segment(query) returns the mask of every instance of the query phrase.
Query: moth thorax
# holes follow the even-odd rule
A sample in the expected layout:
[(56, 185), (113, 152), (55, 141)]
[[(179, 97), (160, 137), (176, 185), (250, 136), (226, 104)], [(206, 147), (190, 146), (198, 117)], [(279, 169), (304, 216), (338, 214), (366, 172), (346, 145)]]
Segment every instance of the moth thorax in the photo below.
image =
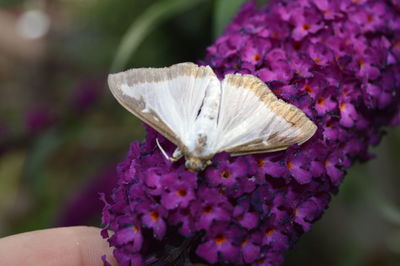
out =
[(185, 163), (185, 167), (190, 170), (195, 172), (202, 171), (209, 165), (209, 160), (203, 160), (199, 158), (193, 157), (189, 158), (188, 158)]

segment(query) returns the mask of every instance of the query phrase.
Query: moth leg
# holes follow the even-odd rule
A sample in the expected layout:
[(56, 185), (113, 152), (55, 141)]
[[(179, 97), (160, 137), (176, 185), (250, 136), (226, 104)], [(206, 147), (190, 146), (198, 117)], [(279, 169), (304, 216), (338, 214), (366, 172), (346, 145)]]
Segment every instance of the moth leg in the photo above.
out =
[(156, 138), (156, 141), (157, 145), (164, 156), (167, 160), (174, 162), (178, 161), (179, 159), (183, 157), (183, 155), (182, 151), (178, 148), (175, 150), (172, 157), (168, 156), (167, 154), (160, 144), (158, 140), (158, 138)]

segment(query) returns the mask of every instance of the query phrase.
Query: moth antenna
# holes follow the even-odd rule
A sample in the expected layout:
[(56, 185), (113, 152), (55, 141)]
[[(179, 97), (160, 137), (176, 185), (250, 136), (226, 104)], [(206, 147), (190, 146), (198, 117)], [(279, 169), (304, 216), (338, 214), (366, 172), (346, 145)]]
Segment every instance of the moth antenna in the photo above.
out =
[(157, 145), (166, 159), (170, 161), (174, 161), (172, 157), (168, 156), (167, 154), (160, 144), (158, 140), (158, 138), (156, 138), (156, 141)]

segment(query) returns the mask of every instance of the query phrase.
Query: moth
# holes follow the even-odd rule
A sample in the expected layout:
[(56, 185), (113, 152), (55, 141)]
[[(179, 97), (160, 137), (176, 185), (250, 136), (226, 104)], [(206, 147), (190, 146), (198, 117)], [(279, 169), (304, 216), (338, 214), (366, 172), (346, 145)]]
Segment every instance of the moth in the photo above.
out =
[(157, 140), (157, 144), (166, 158), (171, 161), (176, 161), (185, 156), (185, 165), (187, 169), (194, 171), (201, 171), (211, 164), (212, 157), (218, 152), (228, 152), (232, 156), (271, 152), (283, 150), (294, 144), (302, 144), (312, 137), (317, 127), (300, 109), (277, 98), (264, 82), (252, 75), (227, 74), (221, 82), (209, 66), (199, 66), (193, 63), (181, 63), (163, 68), (137, 68), (114, 74), (108, 75), (108, 84), (112, 93), (120, 104), (140, 119), (152, 127), (177, 146), (171, 157), (167, 155)]

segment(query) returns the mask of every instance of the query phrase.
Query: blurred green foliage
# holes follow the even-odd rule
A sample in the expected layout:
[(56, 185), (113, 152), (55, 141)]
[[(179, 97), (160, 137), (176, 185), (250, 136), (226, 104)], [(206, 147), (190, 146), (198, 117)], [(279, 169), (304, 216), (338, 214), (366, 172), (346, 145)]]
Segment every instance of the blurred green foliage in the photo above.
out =
[(115, 72), (123, 70), (126, 64), (126, 63), (145, 37), (150, 34), (153, 29), (154, 28), (163, 21), (185, 10), (202, 2), (202, 0), (194, 0), (190, 1), (184, 0), (166, 0), (162, 1), (159, 1), (146, 9), (143, 13), (138, 16), (133, 24), (129, 28), (125, 34), (118, 48), (111, 67), (111, 72)]
[(246, 1), (244, 0), (219, 0), (215, 2), (214, 14), (213, 35), (215, 39), (222, 34), (226, 26), (232, 19), (235, 15), (239, 9)]
[(22, 4), (25, 0), (0, 0), (0, 5), (7, 6), (18, 5)]

